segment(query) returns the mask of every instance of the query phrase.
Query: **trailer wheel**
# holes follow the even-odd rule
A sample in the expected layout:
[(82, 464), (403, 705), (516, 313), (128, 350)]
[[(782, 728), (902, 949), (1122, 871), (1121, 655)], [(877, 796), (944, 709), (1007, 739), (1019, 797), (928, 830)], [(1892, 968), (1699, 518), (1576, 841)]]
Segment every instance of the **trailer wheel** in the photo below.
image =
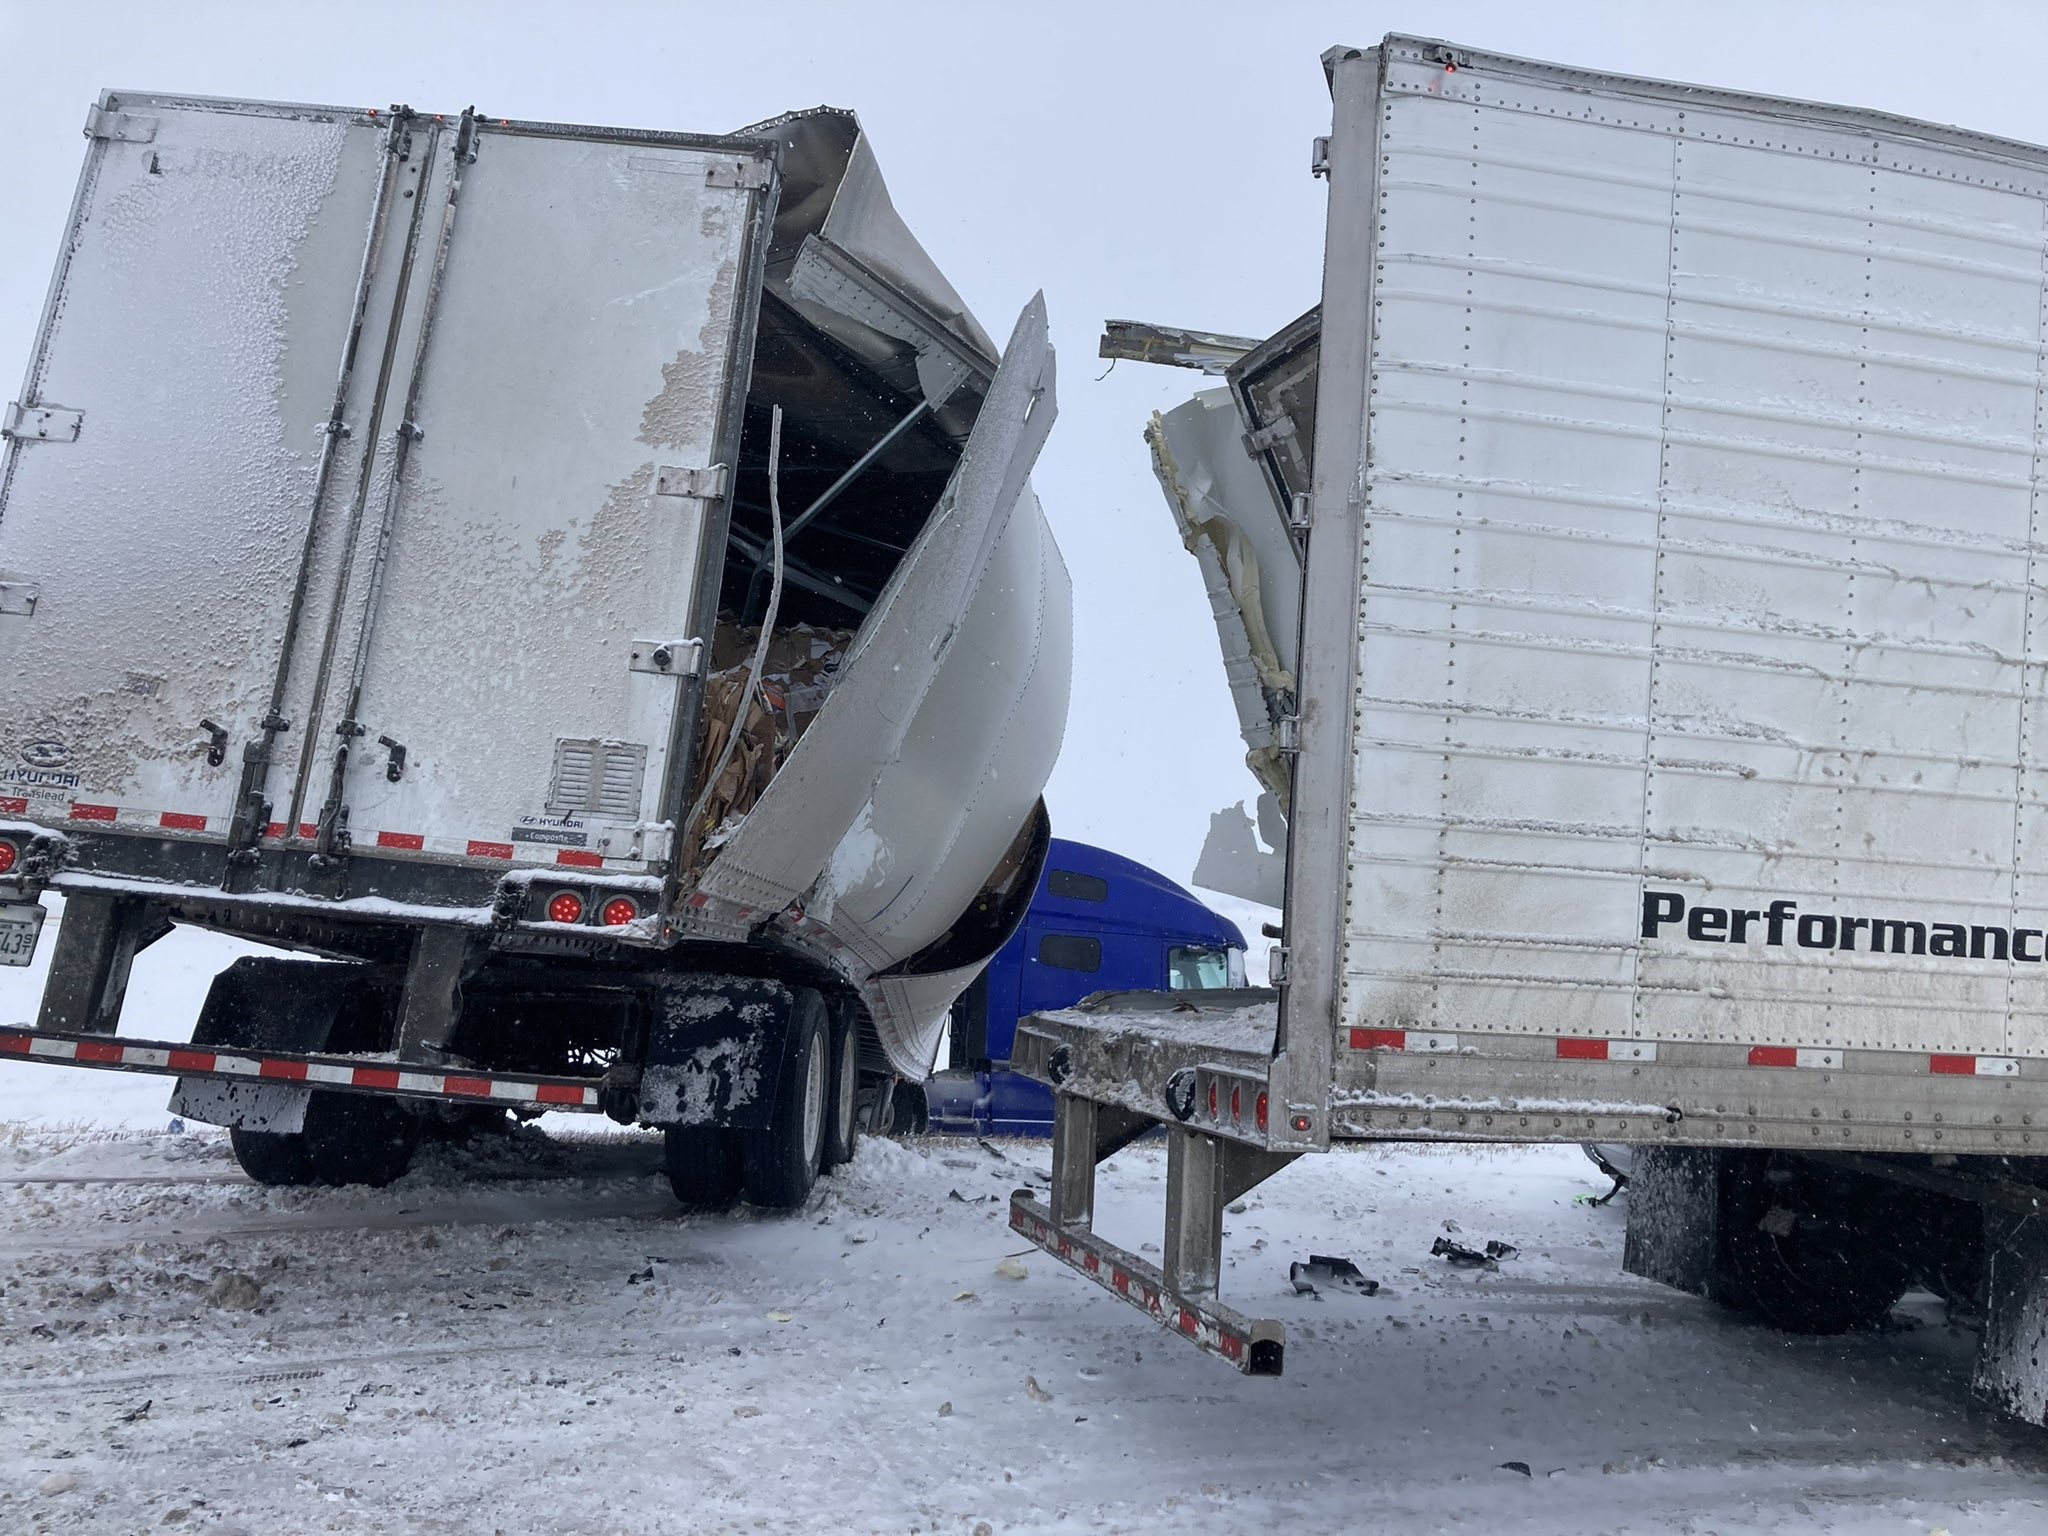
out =
[(678, 1124), (664, 1129), (664, 1163), (675, 1197), (685, 1208), (714, 1211), (729, 1210), (741, 1192), (741, 1160), (737, 1134), (723, 1127)]
[(1880, 1180), (1835, 1171), (1799, 1158), (1772, 1153), (1730, 1154), (1723, 1177), (1720, 1217), (1721, 1262), (1729, 1302), (1788, 1332), (1834, 1334), (1879, 1324), (1908, 1290), (1913, 1276), (1911, 1257), (1898, 1241)]
[(831, 1081), (830, 1113), (821, 1166), (829, 1171), (853, 1160), (859, 1134), (858, 1109), (859, 1038), (857, 1025), (850, 1017), (836, 1034)]
[(793, 1010), (790, 1041), (772, 1120), (768, 1128), (740, 1133), (743, 1186), (749, 1203), (772, 1209), (796, 1209), (807, 1198), (820, 1170), (829, 1123), (831, 1069), (828, 1018), (823, 1000), (813, 991), (799, 990)]
[(284, 1133), (231, 1129), (230, 1140), (239, 1164), (252, 1179), (269, 1186), (324, 1185), (388, 1185), (407, 1172), (421, 1136), (420, 1120), (391, 1099), (374, 1095), (315, 1092), (310, 1093), (301, 1131)]
[(295, 1187), (313, 1183), (302, 1134), (259, 1131), (230, 1128), (230, 1143), (238, 1164), (249, 1177), (260, 1184), (271, 1187)]

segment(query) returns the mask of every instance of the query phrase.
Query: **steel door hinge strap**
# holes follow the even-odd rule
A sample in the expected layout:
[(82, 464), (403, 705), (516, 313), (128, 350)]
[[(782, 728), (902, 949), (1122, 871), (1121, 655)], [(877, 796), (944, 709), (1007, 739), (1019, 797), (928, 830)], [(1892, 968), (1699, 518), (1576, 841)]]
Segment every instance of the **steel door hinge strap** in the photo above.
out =
[(157, 118), (115, 111), (96, 105), (89, 110), (83, 131), (87, 137), (121, 142), (148, 143), (154, 140), (160, 122)]
[(661, 466), (656, 472), (655, 492), (656, 496), (716, 500), (726, 495), (728, 476), (727, 465), (715, 464), (706, 468)]
[(768, 186), (772, 173), (770, 163), (762, 158), (743, 157), (717, 159), (707, 170), (706, 185), (712, 188), (747, 190), (759, 190)]
[(78, 439), (82, 429), (83, 411), (59, 407), (28, 405), (11, 401), (0, 418), (0, 438), (22, 441), (72, 442)]
[(1279, 443), (1296, 435), (1298, 428), (1291, 416), (1283, 414), (1269, 424), (1254, 431), (1243, 434), (1242, 440), (1247, 455), (1254, 458)]

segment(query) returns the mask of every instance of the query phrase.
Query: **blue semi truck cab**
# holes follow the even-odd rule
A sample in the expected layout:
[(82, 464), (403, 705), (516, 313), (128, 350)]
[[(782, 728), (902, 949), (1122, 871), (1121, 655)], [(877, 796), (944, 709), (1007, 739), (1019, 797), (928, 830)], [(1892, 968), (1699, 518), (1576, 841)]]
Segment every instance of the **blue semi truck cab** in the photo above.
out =
[(1048, 1135), (1053, 1121), (1051, 1090), (1008, 1070), (1017, 1021), (1028, 1014), (1070, 1007), (1090, 994), (1107, 990), (1187, 990), (1244, 986), (1246, 941), (1238, 927), (1159, 872), (1100, 847), (1055, 838), (1026, 920), (952, 1008), (946, 1066), (921, 1087), (906, 1085), (895, 1121), (903, 1129), (962, 1134)]

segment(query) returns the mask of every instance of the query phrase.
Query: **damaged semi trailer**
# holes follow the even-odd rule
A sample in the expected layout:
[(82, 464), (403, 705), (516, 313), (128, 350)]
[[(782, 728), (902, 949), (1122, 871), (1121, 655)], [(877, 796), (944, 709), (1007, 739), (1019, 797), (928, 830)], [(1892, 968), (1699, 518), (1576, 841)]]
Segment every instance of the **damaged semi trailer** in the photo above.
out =
[[(52, 892), (65, 900), (38, 1019), (0, 1033), (0, 1057), (175, 1075), (178, 1112), (230, 1128), (243, 1167), (266, 1183), (389, 1181), (436, 1128), (561, 1108), (664, 1129), (678, 1196), (791, 1206), (887, 1112), (895, 1079), (926, 1076), (952, 1002), (1023, 916), (1050, 840), (1040, 796), (1062, 733), (1071, 670), (1069, 581), (1026, 477), (1056, 410), (1043, 304), (1028, 305), (1001, 356), (897, 216), (854, 117), (819, 108), (719, 138), (434, 114), (113, 93), (90, 111), (86, 163), (0, 474), (0, 957), (26, 964)], [(237, 961), (216, 979), (188, 1045), (116, 1033), (135, 955), (182, 923), (296, 952)]]
[[(1329, 190), (1322, 304), (1265, 342), (1112, 321), (1103, 353), (1203, 368), (1221, 385), (1154, 420), (1147, 439), (1181, 535), (1203, 565), (1272, 853), (1238, 810), (1217, 817), (1198, 880), (1285, 906), (1274, 993), (1108, 996), (1020, 1023), (1012, 1061), (1057, 1095), (1050, 1199), (1017, 1194), (1012, 1225), (1085, 1274), (1248, 1373), (1280, 1370), (1285, 1333), (1218, 1298), (1225, 1204), (1299, 1155), (1375, 1140), (1636, 1143), (1626, 1265), (1800, 1330), (1872, 1323), (1917, 1282), (1984, 1308), (1976, 1387), (2003, 1412), (2048, 1423), (2048, 1234), (2048, 735), (2044, 729), (2048, 150), (1867, 112), (1637, 80), (1394, 36), (1325, 56), (1335, 118), (1313, 159)], [(1169, 1134), (1163, 1262), (1156, 1268), (1093, 1232), (1095, 1164), (1155, 1123)]]

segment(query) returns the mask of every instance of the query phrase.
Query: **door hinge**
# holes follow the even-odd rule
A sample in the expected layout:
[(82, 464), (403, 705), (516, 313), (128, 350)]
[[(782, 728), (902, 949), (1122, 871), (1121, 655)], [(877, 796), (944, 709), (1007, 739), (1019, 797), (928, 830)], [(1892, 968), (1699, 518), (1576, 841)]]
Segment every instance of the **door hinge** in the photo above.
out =
[(1289, 965), (1289, 949), (1283, 945), (1276, 945), (1269, 952), (1269, 970), (1268, 985), (1276, 988), (1287, 984)]
[(637, 639), (632, 642), (629, 654), (629, 671), (674, 677), (697, 676), (701, 669), (703, 643), (700, 638), (666, 640)]
[(1329, 171), (1329, 158), (1331, 141), (1329, 136), (1317, 136), (1312, 140), (1311, 163), (1311, 172), (1314, 177), (1325, 177)]
[(1254, 431), (1243, 434), (1242, 441), (1247, 455), (1254, 458), (1279, 443), (1295, 436), (1298, 429), (1291, 416), (1284, 414)]
[(1312, 506), (1310, 494), (1306, 492), (1294, 492), (1290, 499), (1288, 522), (1290, 529), (1298, 532), (1310, 529), (1312, 518)]
[(27, 581), (0, 581), (0, 615), (32, 616), (40, 593), (39, 583)]
[(599, 826), (596, 832), (596, 850), (603, 858), (655, 862), (668, 859), (673, 845), (673, 826), (669, 823)]
[(1275, 737), (1277, 750), (1283, 753), (1297, 753), (1300, 749), (1300, 726), (1299, 717), (1295, 715), (1282, 715), (1275, 722)]
[(769, 184), (772, 174), (770, 162), (764, 159), (752, 157), (734, 157), (715, 160), (707, 171), (706, 185), (712, 188), (734, 189), (751, 191), (763, 189)]
[(157, 118), (115, 111), (96, 105), (89, 110), (84, 129), (85, 135), (90, 138), (124, 142), (147, 143), (154, 140), (160, 122)]
[(656, 470), (655, 492), (656, 496), (707, 500), (721, 499), (726, 493), (728, 476), (727, 465), (716, 464), (711, 466), (698, 468), (663, 466)]
[(0, 417), (0, 438), (24, 441), (68, 442), (77, 440), (82, 428), (83, 412), (78, 410), (10, 402)]

